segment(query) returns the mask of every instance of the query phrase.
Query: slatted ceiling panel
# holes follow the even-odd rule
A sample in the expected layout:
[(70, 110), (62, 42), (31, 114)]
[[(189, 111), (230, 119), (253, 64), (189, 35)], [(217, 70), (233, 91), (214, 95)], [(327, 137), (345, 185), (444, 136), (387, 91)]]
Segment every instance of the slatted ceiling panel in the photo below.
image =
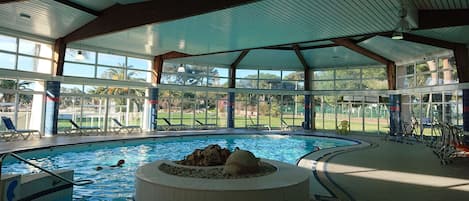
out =
[(283, 67), (287, 67), (293, 69), (303, 69), (302, 65), (299, 60), (294, 51), (278, 50), (251, 50), (244, 58), (239, 64), (239, 68), (253, 68), (253, 67), (261, 69), (280, 69)]
[(400, 62), (409, 60), (417, 58), (421, 58), (445, 51), (445, 49), (426, 45), (417, 43), (410, 42), (403, 40), (394, 40), (390, 38), (386, 37), (377, 36), (360, 43), (358, 45), (388, 59), (396, 62)]
[(196, 65), (207, 65), (221, 67), (228, 67), (237, 59), (241, 52), (232, 52), (228, 53), (225, 53), (213, 55), (198, 56), (192, 57), (188, 57), (175, 59), (171, 59), (167, 60), (168, 62), (175, 63), (193, 64)]
[[(0, 4), (0, 27), (4, 27), (13, 30), (54, 39), (61, 37), (95, 18), (94, 16), (86, 13), (63, 5), (57, 2), (53, 1), (29, 0), (27, 1), (21, 1), (12, 3)], [(20, 17), (20, 13), (24, 13), (32, 17), (27, 19)]]
[(304, 55), (305, 59), (312, 69), (319, 68), (340, 67), (358, 66), (371, 65), (379, 65), (379, 63), (369, 58), (355, 52), (344, 47), (332, 47), (330, 48), (326, 48), (307, 50), (302, 51), (303, 55)]
[(413, 2), (417, 9), (464, 9), (469, 8), (469, 1), (467, 0), (414, 0)]
[(450, 27), (434, 29), (412, 31), (412, 34), (414, 34), (427, 37), (432, 38), (443, 40), (451, 42), (467, 44), (469, 45), (469, 26), (457, 26), (455, 27)]
[[(184, 52), (190, 54), (199, 54), (268, 46), (356, 35), (393, 30), (398, 19), (398, 10), (396, 10), (399, 0), (350, 0), (346, 1), (340, 0), (273, 0), (271, 1), (261, 1), (229, 9), (222, 10), (202, 15), (153, 25), (153, 38), (158, 38), (158, 43), (153, 44), (154, 50), (162, 49), (179, 51), (179, 45), (177, 41), (185, 41)], [(115, 42), (116, 37), (109, 37), (115, 34), (122, 36), (120, 32), (83, 40), (85, 44), (95, 44), (112, 49), (120, 49), (140, 54), (141, 48), (133, 49)], [(124, 31), (137, 35), (143, 35), (137, 38), (150, 38), (145, 30), (136, 28)], [(137, 47), (146, 45), (148, 41), (133, 40), (132, 43), (138, 43)], [(126, 41), (126, 37), (116, 41)], [(381, 12), (384, 17), (377, 17)], [(157, 55), (155, 51), (148, 54)], [(365, 6), (361, 4), (370, 4)]]

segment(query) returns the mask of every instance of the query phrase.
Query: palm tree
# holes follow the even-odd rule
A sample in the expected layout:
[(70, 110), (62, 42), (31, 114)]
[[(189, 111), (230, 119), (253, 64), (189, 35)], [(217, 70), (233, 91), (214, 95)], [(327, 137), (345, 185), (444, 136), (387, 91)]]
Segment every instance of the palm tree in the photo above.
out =
[[(109, 95), (129, 95), (137, 97), (144, 97), (145, 93), (145, 90), (132, 88), (122, 87), (115, 87), (112, 86), (108, 87), (97, 87), (90, 92), (94, 94)], [(125, 80), (125, 68), (111, 68), (104, 72), (100, 77), (106, 79), (119, 80)], [(131, 99), (137, 106), (138, 111), (141, 111), (143, 107), (143, 101), (140, 99)], [(133, 77), (137, 74), (134, 72), (128, 72), (126, 78), (128, 80), (134, 80), (136, 81), (141, 79)], [(118, 105), (124, 105), (126, 101), (125, 99), (120, 99), (116, 101)]]

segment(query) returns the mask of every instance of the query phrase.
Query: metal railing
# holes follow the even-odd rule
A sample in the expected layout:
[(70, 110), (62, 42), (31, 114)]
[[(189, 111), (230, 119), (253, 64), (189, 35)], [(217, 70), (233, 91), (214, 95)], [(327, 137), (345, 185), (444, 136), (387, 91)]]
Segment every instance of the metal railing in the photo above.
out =
[(32, 166), (41, 170), (46, 173), (59, 179), (70, 184), (77, 186), (81, 186), (94, 183), (94, 181), (92, 180), (87, 179), (74, 181), (68, 179), (62, 176), (51, 171), (45, 169), (29, 161), (14, 153), (5, 153), (1, 155), (0, 156), (0, 180), (2, 175), (1, 171), (4, 158), (8, 157), (6, 156), (11, 156)]

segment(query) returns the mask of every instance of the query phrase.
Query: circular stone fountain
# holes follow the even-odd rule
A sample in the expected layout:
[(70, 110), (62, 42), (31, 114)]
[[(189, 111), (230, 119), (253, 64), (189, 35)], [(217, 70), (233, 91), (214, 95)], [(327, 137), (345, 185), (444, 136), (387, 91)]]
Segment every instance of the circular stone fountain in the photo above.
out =
[[(178, 164), (172, 161), (162, 160), (147, 164), (138, 168), (136, 174), (136, 184), (135, 201), (151, 201), (155, 200), (162, 201), (237, 201), (241, 200), (246, 201), (309, 201), (309, 178), (310, 172), (305, 169), (289, 164), (277, 161), (263, 159), (259, 159), (260, 169), (266, 170), (254, 173), (250, 172), (244, 175), (227, 175), (223, 165), (206, 167), (202, 166), (190, 166)], [(208, 172), (219, 176), (205, 176)], [(212, 173), (222, 171), (224, 176), (220, 177), (218, 173)]]

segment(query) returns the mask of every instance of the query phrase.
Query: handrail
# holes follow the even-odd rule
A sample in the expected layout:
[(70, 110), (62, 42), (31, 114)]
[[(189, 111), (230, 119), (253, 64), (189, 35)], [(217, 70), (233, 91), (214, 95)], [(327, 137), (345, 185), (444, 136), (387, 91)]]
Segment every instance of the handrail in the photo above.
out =
[(74, 181), (72, 181), (60, 175), (45, 169), (29, 161), (14, 153), (10, 153), (12, 152), (8, 153), (4, 153), (4, 154), (0, 156), (0, 179), (1, 177), (1, 172), (2, 162), (5, 157), (9, 155), (32, 166), (37, 168), (61, 180), (74, 185), (77, 186), (81, 186), (94, 183), (94, 181), (92, 180), (86, 179)]

